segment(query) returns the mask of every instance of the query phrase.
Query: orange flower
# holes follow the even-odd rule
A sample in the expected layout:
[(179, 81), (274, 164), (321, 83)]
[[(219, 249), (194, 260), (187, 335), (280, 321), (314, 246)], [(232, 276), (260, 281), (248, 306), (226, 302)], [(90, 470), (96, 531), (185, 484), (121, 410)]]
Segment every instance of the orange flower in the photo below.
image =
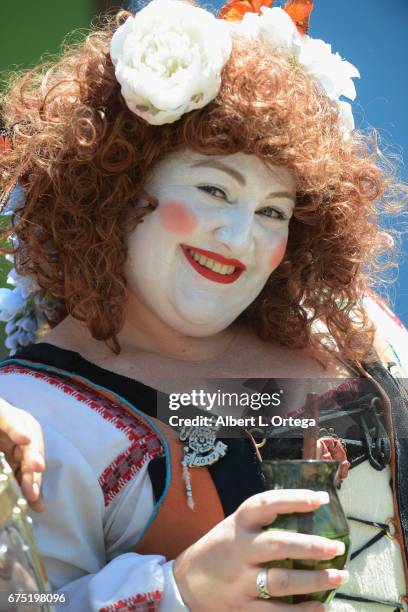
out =
[[(233, 0), (221, 8), (218, 14), (219, 18), (229, 21), (241, 21), (246, 13), (251, 12), (261, 14), (261, 7), (269, 7), (273, 4), (274, 0)], [(295, 24), (300, 34), (308, 34), (309, 31), (310, 17), (313, 7), (313, 0), (288, 0), (284, 8)]]

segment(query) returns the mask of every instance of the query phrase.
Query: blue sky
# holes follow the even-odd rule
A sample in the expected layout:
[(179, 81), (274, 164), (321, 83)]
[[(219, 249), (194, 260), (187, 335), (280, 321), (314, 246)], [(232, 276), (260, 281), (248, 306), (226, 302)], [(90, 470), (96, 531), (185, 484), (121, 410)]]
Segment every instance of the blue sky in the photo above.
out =
[[(359, 69), (361, 76), (356, 82), (358, 96), (353, 108), (357, 126), (363, 129), (372, 126), (378, 128), (383, 144), (387, 149), (391, 148), (402, 160), (408, 159), (408, 122), (406, 118), (408, 91), (408, 78), (406, 64), (408, 56), (408, 0), (315, 0), (311, 23), (311, 35), (315, 38), (320, 38), (332, 44), (333, 50), (337, 51)], [(398, 281), (390, 293), (394, 300), (394, 310), (408, 327), (408, 258), (404, 256), (404, 252), (408, 252), (408, 238), (406, 234), (400, 257), (400, 271)], [(408, 184), (408, 169), (401, 166), (400, 177)], [(277, 0), (275, 5), (280, 6), (284, 3)], [(214, 2), (215, 6), (220, 7), (222, 3)], [(398, 229), (402, 229), (401, 222)]]
[[(408, 159), (408, 123), (406, 114), (408, 93), (407, 59), (408, 55), (408, 0), (345, 0), (335, 2), (331, 0), (315, 0), (315, 7), (312, 16), (311, 35), (331, 43), (333, 48), (350, 61), (359, 69), (362, 78), (356, 81), (358, 96), (353, 109), (358, 127), (374, 126), (379, 129), (381, 140), (386, 148), (390, 147), (406, 164)], [(400, 258), (400, 268), (399, 277), (394, 290), (394, 310), (408, 327), (408, 320), (408, 236), (405, 231)], [(408, 167), (400, 165), (400, 177), (408, 184)], [(402, 230), (402, 223), (398, 223), (398, 229)]]

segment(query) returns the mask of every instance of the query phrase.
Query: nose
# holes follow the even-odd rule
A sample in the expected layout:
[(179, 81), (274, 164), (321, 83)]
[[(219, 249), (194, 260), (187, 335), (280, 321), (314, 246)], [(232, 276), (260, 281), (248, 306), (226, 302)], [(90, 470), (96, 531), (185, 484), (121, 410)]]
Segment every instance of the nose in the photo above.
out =
[(237, 255), (243, 254), (251, 251), (254, 245), (253, 226), (253, 215), (252, 211), (245, 211), (237, 209), (228, 211), (229, 213), (223, 220), (222, 224), (214, 230), (215, 239), (226, 248), (231, 253)]

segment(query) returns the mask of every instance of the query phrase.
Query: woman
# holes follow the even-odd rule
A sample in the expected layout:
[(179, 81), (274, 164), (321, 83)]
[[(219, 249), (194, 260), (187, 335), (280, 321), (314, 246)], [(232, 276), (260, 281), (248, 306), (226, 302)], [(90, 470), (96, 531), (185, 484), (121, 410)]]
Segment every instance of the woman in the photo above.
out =
[[(37, 539), (53, 588), (69, 592), (71, 610), (277, 610), (322, 610), (316, 601), (290, 606), (271, 598), (338, 587), (348, 579), (344, 571), (261, 570), (267, 560), (291, 558), (332, 559), (343, 551), (342, 544), (321, 538), (260, 530), (280, 513), (312, 511), (326, 501), (326, 496), (306, 491), (265, 492), (260, 481), (256, 450), (249, 436), (230, 443), (225, 456), (208, 469), (189, 470), (182, 466), (182, 448), (155, 419), (156, 390), (169, 393), (169, 380), (220, 378), (285, 378), (322, 379), (322, 390), (331, 391), (334, 379), (381, 374), (385, 387), (393, 384), (389, 373), (370, 357), (375, 331), (368, 314), (367, 289), (379, 259), (390, 249), (389, 236), (378, 229), (378, 202), (395, 203), (394, 194), (360, 134), (352, 133), (351, 109), (339, 96), (354, 97), (352, 78), (359, 73), (320, 42), (299, 33), (288, 15), (300, 3), (288, 2), (287, 12), (267, 8), (262, 15), (247, 14), (241, 23), (216, 20), (207, 12), (184, 3), (157, 0), (133, 18), (123, 14), (44, 71), (32, 71), (13, 84), (3, 101), (6, 125), (13, 128), (13, 145), (0, 159), (6, 192), (18, 181), (26, 196), (13, 209), (15, 280), (34, 278), (36, 286), (25, 293), (56, 301), (46, 314), (53, 327), (37, 344), (22, 350), (0, 370), (1, 397), (38, 418), (45, 433), (47, 468), (44, 479), (45, 512), (35, 516)], [(399, 539), (382, 538), (380, 555), (391, 570), (386, 582), (378, 587), (371, 578), (368, 592), (359, 572), (353, 572), (351, 585), (363, 603), (340, 600), (335, 609), (363, 610), (368, 596), (396, 607), (405, 591), (404, 513), (401, 502), (394, 505), (388, 477), (401, 481), (391, 417), (388, 434), (393, 445), (393, 463), (384, 461), (370, 486), (385, 487), (386, 512), (391, 511)], [(10, 346), (17, 350), (19, 337), (26, 344), (31, 314), (17, 315), (8, 309)], [(4, 411), (6, 441), (25, 445), (15, 416)], [(341, 490), (347, 510), (353, 511), (358, 484), (350, 475)], [(25, 473), (42, 467), (40, 458), (26, 457)], [(330, 72), (316, 70), (317, 58), (329, 59)], [(365, 555), (363, 563), (372, 577), (377, 566)], [(291, 397), (294, 406), (303, 406), (303, 389)], [(234, 16), (234, 7), (223, 10), (224, 18)], [(305, 15), (297, 27), (307, 27)]]

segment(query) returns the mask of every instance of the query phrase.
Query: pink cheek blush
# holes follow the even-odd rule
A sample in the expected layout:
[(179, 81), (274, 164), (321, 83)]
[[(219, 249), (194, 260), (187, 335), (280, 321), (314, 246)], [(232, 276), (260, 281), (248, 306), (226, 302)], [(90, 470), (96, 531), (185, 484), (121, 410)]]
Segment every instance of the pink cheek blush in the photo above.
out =
[(193, 232), (197, 226), (198, 222), (195, 215), (184, 203), (175, 201), (168, 201), (159, 206), (158, 211), (161, 224), (167, 230), (173, 233), (180, 234), (188, 234)]
[(278, 243), (273, 250), (270, 256), (269, 261), (269, 267), (271, 271), (275, 270), (283, 260), (285, 254), (287, 243), (287, 238)]

